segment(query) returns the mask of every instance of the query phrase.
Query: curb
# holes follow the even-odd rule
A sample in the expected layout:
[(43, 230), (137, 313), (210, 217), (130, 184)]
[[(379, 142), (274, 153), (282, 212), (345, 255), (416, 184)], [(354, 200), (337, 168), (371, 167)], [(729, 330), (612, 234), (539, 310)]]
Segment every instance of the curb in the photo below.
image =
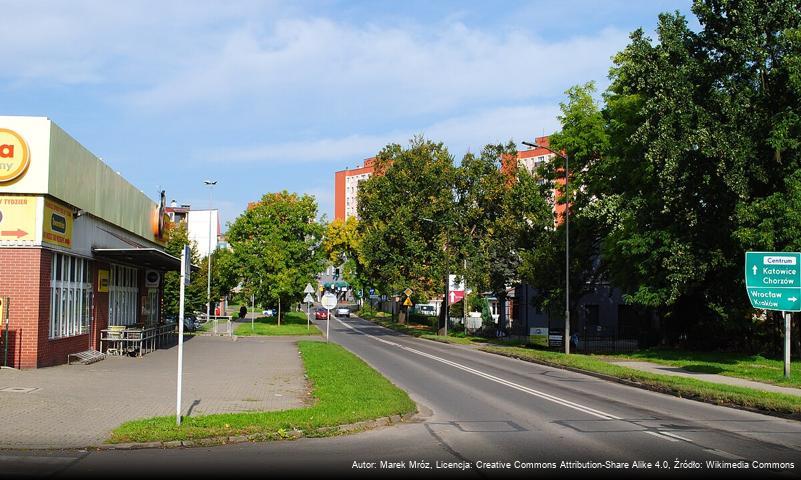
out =
[[(671, 387), (646, 384), (605, 374), (568, 366), (561, 365), (541, 360), (533, 359), (512, 353), (502, 353), (493, 351), (489, 351), (479, 348), (478, 350), (486, 353), (533, 363), (582, 374), (636, 388), (674, 396), (680, 398), (696, 401), (717, 406), (721, 406), (797, 421), (801, 421), (801, 414), (794, 414), (775, 411), (746, 406), (740, 404), (728, 402), (723, 402), (677, 391)], [(706, 382), (716, 385), (712, 382)]]
[(354, 433), (397, 424), (414, 422), (419, 412), (415, 411), (402, 415), (397, 415), (336, 426), (318, 428), (307, 433), (300, 430), (281, 431), (255, 434), (205, 438), (193, 440), (179, 440), (163, 442), (105, 444), (86, 447), (84, 449), (98, 451), (180, 448), (209, 447), (230, 444), (284, 440), (295, 440), (301, 438), (307, 438), (331, 436), (348, 433)]

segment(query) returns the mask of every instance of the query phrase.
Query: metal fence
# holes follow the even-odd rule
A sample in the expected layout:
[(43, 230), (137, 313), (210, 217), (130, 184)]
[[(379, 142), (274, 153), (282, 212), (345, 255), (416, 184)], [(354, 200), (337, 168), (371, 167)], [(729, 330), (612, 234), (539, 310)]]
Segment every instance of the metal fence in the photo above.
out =
[(638, 350), (639, 346), (638, 340), (634, 338), (619, 338), (615, 336), (588, 335), (590, 336), (579, 337), (577, 342), (572, 345), (577, 353), (590, 353), (594, 354), (605, 353), (609, 354), (614, 353), (632, 353)]

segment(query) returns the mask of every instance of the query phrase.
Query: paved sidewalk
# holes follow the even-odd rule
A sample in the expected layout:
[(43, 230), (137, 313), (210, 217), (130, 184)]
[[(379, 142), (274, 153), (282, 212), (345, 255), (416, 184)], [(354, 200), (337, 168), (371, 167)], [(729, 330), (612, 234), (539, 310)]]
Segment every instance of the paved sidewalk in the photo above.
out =
[[(18, 447), (40, 448), (79, 447), (101, 444), (117, 426), (128, 420), (175, 414), (177, 362), (177, 346), (153, 352), (141, 358), (111, 357), (90, 365), (68, 365), (32, 370), (0, 370), (0, 390), (9, 387), (36, 388), (30, 393), (0, 392), (0, 448)], [(183, 415), (196, 415), (261, 410), (279, 410), (304, 406), (310, 401), (310, 393), (296, 343), (299, 337), (238, 338), (196, 336), (184, 342)]]
[(760, 390), (799, 396), (801, 396), (801, 388), (785, 387), (733, 377), (716, 374), (711, 374), (689, 371), (678, 367), (641, 361), (618, 361), (609, 363), (652, 373), (686, 377), (716, 383), (744, 387)]

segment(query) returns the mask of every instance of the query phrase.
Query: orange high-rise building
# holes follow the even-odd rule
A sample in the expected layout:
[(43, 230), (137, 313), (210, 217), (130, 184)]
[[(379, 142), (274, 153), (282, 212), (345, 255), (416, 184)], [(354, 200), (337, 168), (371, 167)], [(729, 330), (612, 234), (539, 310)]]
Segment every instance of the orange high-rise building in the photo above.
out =
[(358, 184), (371, 176), (374, 172), (374, 168), (375, 156), (365, 160), (363, 166), (352, 169), (346, 169), (335, 173), (335, 214), (334, 218), (344, 220), (352, 216), (357, 216), (358, 188)]

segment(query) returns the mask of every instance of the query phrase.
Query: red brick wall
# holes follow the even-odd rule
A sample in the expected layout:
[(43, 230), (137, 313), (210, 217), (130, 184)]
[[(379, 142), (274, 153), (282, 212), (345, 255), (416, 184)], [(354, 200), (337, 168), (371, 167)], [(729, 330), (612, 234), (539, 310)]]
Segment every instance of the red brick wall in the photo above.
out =
[[(9, 298), (8, 312), (9, 322), (8, 365), (18, 368), (35, 368), (37, 364), (37, 355), (40, 331), (40, 312), (44, 287), (48, 288), (47, 293), (47, 301), (49, 305), (49, 285), (50, 255), (43, 250), (36, 248), (1, 248), (0, 253), (0, 296)], [(41, 263), (47, 263), (47, 277), (41, 275)], [(5, 341), (5, 325), (3, 325), (2, 337)]]

